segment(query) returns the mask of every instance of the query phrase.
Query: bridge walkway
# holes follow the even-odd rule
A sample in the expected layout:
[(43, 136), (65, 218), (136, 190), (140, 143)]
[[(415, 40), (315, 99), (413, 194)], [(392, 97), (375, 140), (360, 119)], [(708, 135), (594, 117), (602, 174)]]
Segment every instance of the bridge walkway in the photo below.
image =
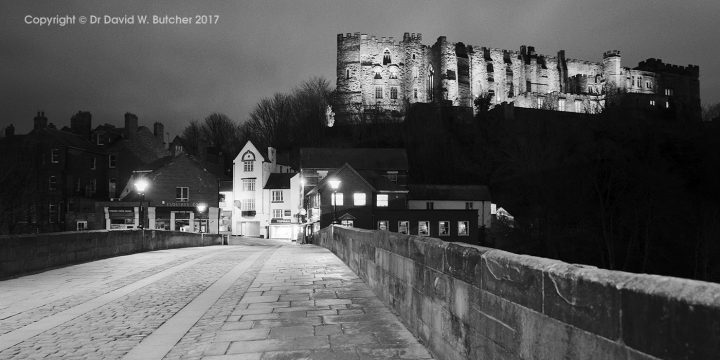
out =
[(359, 359), (432, 359), (431, 355), (357, 276), (341, 260), (324, 248), (278, 241), (243, 239), (240, 245), (163, 250), (124, 256), (61, 268), (0, 282), (0, 359)]

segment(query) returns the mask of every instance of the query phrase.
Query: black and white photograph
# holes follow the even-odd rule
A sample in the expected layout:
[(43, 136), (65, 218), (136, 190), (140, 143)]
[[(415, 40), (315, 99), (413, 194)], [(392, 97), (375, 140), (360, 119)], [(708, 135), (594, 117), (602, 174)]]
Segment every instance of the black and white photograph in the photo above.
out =
[(0, 4), (0, 276), (0, 359), (247, 360), (377, 360), (381, 359), (500, 360), (720, 360), (720, 46), (720, 2), (713, 0), (504, 0), (96, 0), (3, 0)]

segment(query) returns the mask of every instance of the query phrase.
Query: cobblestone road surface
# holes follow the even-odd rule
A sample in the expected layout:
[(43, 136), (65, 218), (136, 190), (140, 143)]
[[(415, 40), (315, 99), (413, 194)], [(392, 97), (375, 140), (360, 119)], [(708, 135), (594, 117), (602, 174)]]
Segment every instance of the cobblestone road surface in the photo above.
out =
[(0, 359), (359, 359), (432, 359), (430, 355), (352, 271), (330, 252), (322, 248), (279, 241), (245, 239), (240, 245), (166, 250), (119, 257), (54, 270), (0, 282)]

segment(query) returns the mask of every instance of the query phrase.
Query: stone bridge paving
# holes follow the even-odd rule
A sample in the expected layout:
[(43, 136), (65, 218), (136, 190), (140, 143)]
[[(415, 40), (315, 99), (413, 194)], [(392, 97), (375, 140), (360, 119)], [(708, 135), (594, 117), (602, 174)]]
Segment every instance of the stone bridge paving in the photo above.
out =
[(241, 245), (166, 250), (130, 255), (62, 268), (0, 282), (0, 359), (383, 359), (432, 359), (431, 355), (353, 272), (340, 260), (324, 248), (278, 241), (242, 239)]

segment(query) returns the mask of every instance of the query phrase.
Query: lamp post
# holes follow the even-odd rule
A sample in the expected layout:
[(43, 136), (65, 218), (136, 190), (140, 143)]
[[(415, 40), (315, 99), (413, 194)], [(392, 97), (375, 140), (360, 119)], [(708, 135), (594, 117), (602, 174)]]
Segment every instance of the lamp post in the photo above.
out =
[(334, 178), (335, 179), (329, 179), (328, 182), (333, 191), (333, 224), (337, 224), (337, 200), (336, 196), (337, 194), (337, 190), (342, 182), (338, 179)]
[(144, 230), (144, 209), (143, 205), (145, 197), (145, 192), (149, 185), (149, 182), (144, 178), (140, 178), (135, 181), (134, 185), (136, 189), (137, 193), (141, 195), (140, 208), (140, 212), (139, 227)]

